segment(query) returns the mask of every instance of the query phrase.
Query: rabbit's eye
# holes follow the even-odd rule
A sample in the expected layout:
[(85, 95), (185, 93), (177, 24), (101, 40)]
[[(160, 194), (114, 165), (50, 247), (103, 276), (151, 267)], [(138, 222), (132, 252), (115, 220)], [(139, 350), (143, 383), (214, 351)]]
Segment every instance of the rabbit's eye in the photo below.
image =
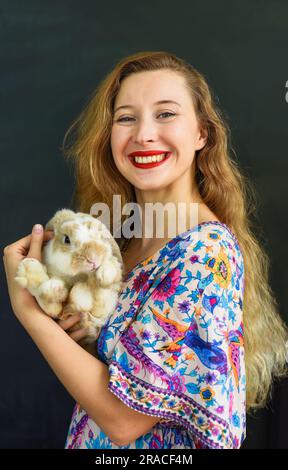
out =
[(65, 235), (64, 238), (64, 243), (66, 244), (70, 244), (71, 243), (70, 240), (69, 236)]

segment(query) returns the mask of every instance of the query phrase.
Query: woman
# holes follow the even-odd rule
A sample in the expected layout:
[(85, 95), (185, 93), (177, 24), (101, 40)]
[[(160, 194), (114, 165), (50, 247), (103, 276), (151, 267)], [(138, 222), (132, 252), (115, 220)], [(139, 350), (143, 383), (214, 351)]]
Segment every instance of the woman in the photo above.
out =
[[(97, 341), (97, 359), (76, 344), (87, 332), (70, 330), (79, 319), (78, 314), (57, 323), (44, 314), (29, 294), (15, 284), (13, 277), (19, 261), (26, 255), (41, 259), (41, 244), (52, 235), (34, 233), (5, 248), (4, 260), (11, 303), (15, 313), (65, 387), (77, 402), (73, 414), (65, 448), (240, 448), (246, 434), (246, 413), (265, 405), (271, 389), (272, 378), (287, 375), (286, 362), (287, 328), (279, 315), (268, 281), (268, 259), (251, 229), (248, 183), (229, 155), (227, 138), (228, 128), (215, 104), (204, 77), (186, 62), (172, 54), (164, 52), (142, 52), (123, 59), (105, 79), (85, 109), (69, 130), (77, 129), (76, 139), (65, 155), (75, 158), (77, 181), (74, 203), (77, 210), (88, 212), (97, 200), (109, 205), (113, 217), (112, 197), (121, 193), (122, 203), (137, 202), (143, 214), (142, 227), (146, 227), (145, 209), (148, 203), (174, 203), (197, 204), (198, 216), (196, 225), (187, 217), (185, 229), (170, 238), (166, 219), (164, 223), (164, 237), (157, 238), (154, 228), (152, 236), (119, 240), (125, 265), (125, 280), (117, 308), (103, 329)], [(142, 155), (148, 151), (161, 156), (149, 160)]]

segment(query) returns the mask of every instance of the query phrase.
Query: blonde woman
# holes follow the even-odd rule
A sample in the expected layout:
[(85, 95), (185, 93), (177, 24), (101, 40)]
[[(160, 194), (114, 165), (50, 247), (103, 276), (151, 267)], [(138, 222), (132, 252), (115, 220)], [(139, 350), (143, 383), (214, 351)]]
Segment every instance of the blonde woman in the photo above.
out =
[(252, 188), (229, 153), (228, 127), (216, 106), (204, 77), (188, 63), (172, 54), (161, 52), (139, 52), (121, 60), (99, 86), (87, 106), (70, 128), (64, 140), (74, 129), (75, 138), (72, 144), (63, 149), (68, 158), (73, 158), (76, 166), (76, 185), (74, 209), (89, 213), (95, 202), (105, 202), (113, 213), (113, 194), (121, 195), (123, 205), (128, 202), (136, 202), (142, 211), (142, 228), (146, 225), (145, 207), (150, 203), (196, 204), (198, 209), (197, 224), (187, 217), (186, 226), (173, 237), (169, 236), (166, 218), (163, 237), (157, 237), (153, 226), (152, 235), (119, 239), (125, 265), (125, 280), (117, 308), (103, 329), (97, 341), (97, 359), (77, 344), (86, 331), (70, 331), (79, 318), (77, 314), (57, 323), (43, 314), (31, 296), (14, 282), (13, 277), (18, 263), (24, 256), (41, 257), (41, 244), (52, 235), (34, 232), (4, 249), (4, 260), (11, 302), (14, 312), (76, 403), (64, 448), (174, 448), (240, 448), (246, 436), (246, 413), (265, 406), (271, 392), (272, 379), (287, 375), (286, 352), (287, 328), (280, 315), (268, 282), (268, 260), (252, 229), (250, 217), (253, 207), (248, 197)]

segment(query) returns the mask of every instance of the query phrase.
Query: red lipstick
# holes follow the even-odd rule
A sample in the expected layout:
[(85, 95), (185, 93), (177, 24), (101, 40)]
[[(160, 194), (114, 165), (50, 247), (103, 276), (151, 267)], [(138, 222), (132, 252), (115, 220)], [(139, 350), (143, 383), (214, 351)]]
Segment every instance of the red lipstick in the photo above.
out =
[(161, 154), (166, 153), (168, 153), (168, 151), (162, 150), (158, 150), (140, 151), (141, 150), (133, 152), (129, 154), (128, 153), (128, 157), (141, 156), (148, 156)]
[[(136, 151), (129, 154), (128, 156), (133, 165), (138, 168), (145, 169), (149, 169), (158, 166), (162, 165), (171, 155), (171, 152), (169, 152), (161, 150), (152, 150), (148, 151)], [(137, 156), (145, 156), (158, 155), (161, 154), (165, 154), (165, 156), (163, 160), (159, 162), (141, 163), (136, 162), (134, 157)]]

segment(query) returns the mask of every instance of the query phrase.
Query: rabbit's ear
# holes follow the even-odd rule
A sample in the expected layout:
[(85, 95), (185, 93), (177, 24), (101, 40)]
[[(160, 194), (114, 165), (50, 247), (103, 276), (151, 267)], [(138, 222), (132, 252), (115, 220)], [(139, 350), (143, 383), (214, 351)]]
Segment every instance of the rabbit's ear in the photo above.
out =
[(112, 255), (121, 263), (123, 262), (121, 252), (119, 246), (115, 240), (110, 233), (110, 236), (108, 240), (111, 245), (112, 249)]
[(122, 261), (122, 257), (120, 249), (117, 243), (113, 237), (110, 231), (106, 226), (105, 224), (101, 222), (97, 228), (98, 232), (100, 228), (102, 239), (109, 243), (110, 243), (112, 250), (112, 255), (116, 257), (121, 263)]
[(71, 219), (75, 217), (75, 213), (72, 210), (63, 208), (65, 209), (58, 210), (52, 218), (47, 222), (45, 226), (45, 230), (53, 230), (60, 225), (65, 221)]
[(123, 261), (119, 245), (118, 244), (115, 240), (116, 239), (112, 238), (113, 242), (111, 243), (113, 243), (112, 247), (113, 255), (116, 256), (117, 259), (122, 263), (123, 263)]

